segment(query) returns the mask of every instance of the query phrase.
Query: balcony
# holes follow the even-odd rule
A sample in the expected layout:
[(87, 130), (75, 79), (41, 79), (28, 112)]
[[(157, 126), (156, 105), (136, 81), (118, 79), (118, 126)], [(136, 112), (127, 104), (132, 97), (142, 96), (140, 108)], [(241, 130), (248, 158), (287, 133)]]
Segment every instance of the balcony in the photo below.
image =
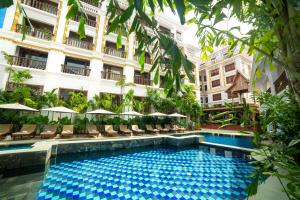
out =
[(80, 67), (70, 66), (66, 65), (62, 65), (61, 72), (63, 73), (74, 74), (74, 75), (89, 76), (90, 74), (90, 69), (87, 67), (82, 68)]
[(46, 61), (42, 61), (33, 59), (31, 59), (23, 57), (16, 56), (12, 56), (13, 60), (13, 65), (25, 67), (30, 68), (44, 70), (46, 69)]
[[(91, 19), (86, 19), (86, 25), (93, 27), (96, 27), (96, 21)], [(77, 22), (81, 21), (80, 20), (80, 16), (78, 15), (76, 15), (73, 20)]]
[[(113, 31), (111, 32), (113, 33), (118, 35), (118, 34), (120, 30), (120, 28), (119, 27), (115, 27), (117, 28)], [(125, 37), (127, 36), (126, 32), (122, 31), (122, 36), (126, 36)], [(108, 31), (110, 25), (109, 23), (106, 27), (106, 31)]]
[(58, 10), (58, 6), (54, 6), (54, 5), (48, 2), (44, 2), (36, 0), (23, 0), (22, 3), (31, 7), (36, 8), (43, 11), (56, 15), (57, 15)]
[(74, 38), (70, 38), (70, 37), (66, 39), (66, 44), (72, 46), (79, 48), (88, 49), (88, 50), (92, 50), (93, 46), (93, 44), (94, 43), (85, 41), (78, 39)]
[(36, 28), (32, 29), (31, 28), (30, 26), (24, 26), (26, 27), (22, 26), (24, 25), (18, 24), (17, 23), (16, 32), (21, 33), (22, 33), (22, 29), (24, 28), (25, 30), (25, 34), (27, 35), (41, 39), (48, 40), (50, 41), (52, 38), (52, 32), (49, 30), (45, 28), (46, 29), (40, 29)]
[(101, 77), (102, 79), (113, 80), (117, 81), (121, 80), (125, 78), (125, 75), (115, 73), (104, 71), (101, 72)]
[(104, 53), (110, 55), (118, 57), (125, 58), (125, 53), (124, 51), (120, 49), (121, 50), (114, 48), (108, 47), (104, 47)]
[(151, 80), (148, 78), (147, 78), (140, 76), (134, 76), (134, 83), (137, 84), (151, 86), (152, 84), (152, 80)]

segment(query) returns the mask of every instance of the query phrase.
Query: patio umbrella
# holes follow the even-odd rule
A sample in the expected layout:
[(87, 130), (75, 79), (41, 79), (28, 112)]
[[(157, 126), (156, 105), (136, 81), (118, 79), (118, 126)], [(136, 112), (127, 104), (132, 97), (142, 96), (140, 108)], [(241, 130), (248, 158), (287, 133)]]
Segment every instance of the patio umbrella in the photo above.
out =
[(166, 114), (158, 112), (155, 112), (150, 114), (147, 116), (158, 117), (165, 117), (169, 115)]
[[(71, 113), (71, 117), (72, 119), (72, 114), (75, 113), (79, 113), (73, 110), (62, 106), (57, 106), (59, 107), (55, 107), (42, 109), (40, 110), (43, 111), (54, 112), (52, 113), (56, 112), (60, 113), (60, 119), (61, 117), (61, 113)], [(52, 121), (53, 119), (53, 114), (52, 116)]]
[(113, 112), (102, 109), (99, 109), (85, 113), (88, 114), (97, 114), (110, 115), (114, 115), (117, 113), (113, 113)]
[(144, 115), (140, 113), (135, 111), (130, 111), (121, 113), (119, 114), (123, 115), (127, 115), (138, 116), (142, 116)]
[(178, 113), (174, 113), (167, 116), (171, 117), (184, 118), (186, 118), (186, 116)]
[(0, 104), (0, 109), (4, 109), (17, 110), (26, 111), (30, 111), (37, 112), (38, 110), (32, 108), (18, 103), (10, 103), (8, 104)]

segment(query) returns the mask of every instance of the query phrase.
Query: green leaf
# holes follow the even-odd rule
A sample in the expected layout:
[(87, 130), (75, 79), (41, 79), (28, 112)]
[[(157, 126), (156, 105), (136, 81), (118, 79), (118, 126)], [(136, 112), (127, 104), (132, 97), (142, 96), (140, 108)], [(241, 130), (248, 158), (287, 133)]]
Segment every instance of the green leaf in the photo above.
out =
[(128, 7), (125, 11), (120, 18), (119, 23), (121, 24), (125, 22), (130, 18), (132, 14), (134, 9), (134, 5), (132, 5)]
[(153, 1), (154, 0), (148, 0), (148, 3), (153, 13), (155, 13), (155, 5)]
[(168, 2), (169, 7), (174, 14), (175, 12), (172, 1), (171, 0), (167, 0), (167, 4)]
[(288, 147), (291, 147), (299, 143), (300, 141), (300, 139), (295, 139), (291, 141), (290, 142), (288, 145)]
[(86, 17), (82, 16), (80, 18), (78, 29), (78, 34), (80, 39), (82, 39), (86, 37), (85, 28), (85, 18)]
[(255, 72), (255, 76), (259, 79), (261, 78), (261, 73), (260, 68), (257, 68)]
[(129, 34), (133, 32), (134, 32), (134, 31), (136, 28), (138, 21), (138, 16), (137, 15), (135, 16), (130, 28), (129, 33)]
[(257, 174), (256, 176), (250, 184), (246, 189), (246, 191), (249, 197), (250, 196), (255, 195), (257, 192), (258, 182), (259, 184), (258, 180), (259, 182), (259, 177)]
[(123, 48), (122, 47), (122, 29), (120, 28), (118, 32), (117, 41), (116, 45), (117, 49)]
[(222, 13), (217, 14), (214, 21), (214, 25), (221, 21), (225, 18), (226, 18), (226, 15), (225, 14), (221, 12)]
[(117, 28), (119, 21), (119, 17), (116, 17), (110, 25), (107, 31), (107, 35), (108, 34), (112, 32)]
[(141, 71), (143, 74), (144, 70), (145, 58), (145, 51), (143, 51), (140, 56), (138, 62), (141, 67)]
[(0, 8), (7, 8), (14, 4), (13, 0), (4, 0), (0, 1)]
[(77, 3), (75, 2), (74, 2), (69, 9), (67, 14), (66, 17), (67, 20), (73, 18), (77, 15), (78, 11), (79, 8)]
[(159, 7), (160, 7), (162, 11), (164, 10), (163, 5), (163, 0), (158, 0)]
[(158, 84), (159, 74), (159, 69), (158, 67), (155, 73), (154, 80), (153, 80), (155, 84)]
[(185, 8), (186, 10), (184, 3), (184, 1), (182, 0), (174, 0), (176, 6), (177, 12), (178, 13), (182, 26), (185, 22), (185, 18), (184, 13), (185, 15)]

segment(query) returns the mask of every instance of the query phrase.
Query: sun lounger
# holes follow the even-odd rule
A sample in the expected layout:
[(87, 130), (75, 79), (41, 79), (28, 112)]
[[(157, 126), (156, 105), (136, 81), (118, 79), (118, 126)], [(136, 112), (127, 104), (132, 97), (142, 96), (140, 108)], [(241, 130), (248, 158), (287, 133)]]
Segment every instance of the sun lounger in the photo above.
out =
[(22, 139), (26, 137), (33, 137), (34, 131), (35, 133), (36, 125), (32, 124), (24, 124), (19, 132), (12, 133), (13, 140), (14, 139), (18, 138)]
[(0, 124), (0, 138), (4, 138), (6, 134), (7, 135), (10, 131), (12, 126), (11, 124)]
[(106, 136), (111, 137), (119, 136), (118, 135), (118, 131), (116, 131), (114, 130), (112, 125), (105, 125), (105, 132)]
[(74, 126), (72, 125), (65, 125), (64, 124), (63, 129), (61, 133), (61, 137), (72, 137), (73, 136), (73, 132)]
[(172, 126), (177, 129), (179, 131), (183, 132), (187, 129), (183, 127), (178, 127), (177, 125)]
[(40, 133), (40, 135), (42, 139), (49, 138), (54, 138), (56, 135), (56, 131), (58, 126), (56, 125), (46, 125), (44, 128), (43, 132)]
[(170, 124), (166, 124), (165, 127), (166, 128), (173, 132), (179, 131), (178, 130), (178, 129), (173, 127), (172, 128)]
[(157, 129), (161, 132), (169, 132), (170, 130), (166, 128), (161, 128), (163, 127), (159, 124), (156, 125), (156, 129)]
[(93, 137), (97, 137), (101, 134), (100, 133), (97, 128), (96, 125), (88, 125), (87, 127), (87, 131), (88, 135)]
[(146, 125), (146, 131), (152, 133), (159, 133), (159, 130), (157, 129), (152, 129), (154, 128), (150, 125)]
[(132, 131), (129, 129), (128, 129), (127, 125), (120, 125), (119, 128), (121, 133), (125, 135), (132, 135)]
[(145, 131), (141, 129), (139, 129), (138, 125), (132, 125), (132, 130), (134, 135), (141, 135), (145, 133)]

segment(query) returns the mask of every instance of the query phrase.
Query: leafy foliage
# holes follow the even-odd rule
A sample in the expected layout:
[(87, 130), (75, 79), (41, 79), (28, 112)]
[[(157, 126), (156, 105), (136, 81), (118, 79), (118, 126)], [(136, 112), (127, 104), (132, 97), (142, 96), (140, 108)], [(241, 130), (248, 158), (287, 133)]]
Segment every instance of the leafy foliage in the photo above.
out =
[(300, 169), (299, 165), (300, 129), (300, 107), (291, 91), (287, 91), (281, 96), (274, 96), (268, 93), (256, 94), (256, 97), (260, 103), (263, 111), (260, 114), (260, 123), (261, 129), (255, 135), (254, 141), (258, 147), (252, 156), (262, 159), (253, 162), (256, 166), (257, 169), (252, 176), (255, 177), (253, 183), (249, 185), (248, 189), (249, 195), (255, 194), (257, 186), (257, 180), (266, 175), (271, 175), (277, 177), (281, 183), (287, 180), (287, 186), (281, 184), (290, 199), (300, 199), (300, 181), (299, 175)]

